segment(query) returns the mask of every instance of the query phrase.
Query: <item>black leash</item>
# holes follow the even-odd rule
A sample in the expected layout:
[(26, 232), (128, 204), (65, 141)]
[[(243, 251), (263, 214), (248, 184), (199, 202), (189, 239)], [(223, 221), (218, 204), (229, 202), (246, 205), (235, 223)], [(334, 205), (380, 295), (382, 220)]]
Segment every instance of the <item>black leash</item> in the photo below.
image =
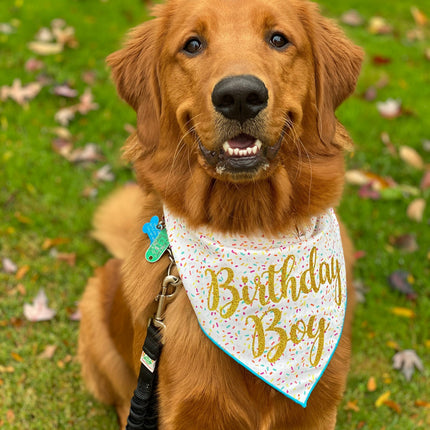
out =
[(138, 380), (137, 387), (131, 400), (131, 405), (127, 423), (126, 430), (156, 430), (158, 427), (158, 404), (157, 393), (158, 371), (158, 364), (162, 348), (160, 329), (156, 327), (152, 320), (148, 327), (146, 338), (142, 348), (141, 365)]
[(157, 297), (158, 305), (157, 312), (148, 325), (147, 332), (144, 344), (142, 348), (141, 365), (137, 385), (132, 398), (129, 415), (127, 421), (126, 430), (158, 430), (158, 395), (157, 391), (158, 375), (158, 366), (162, 348), (161, 329), (165, 328), (163, 321), (165, 308), (167, 304), (174, 299), (182, 283), (181, 279), (170, 274), (174, 261), (170, 251), (169, 256), (171, 262), (168, 268), (167, 275), (163, 280), (161, 292)]

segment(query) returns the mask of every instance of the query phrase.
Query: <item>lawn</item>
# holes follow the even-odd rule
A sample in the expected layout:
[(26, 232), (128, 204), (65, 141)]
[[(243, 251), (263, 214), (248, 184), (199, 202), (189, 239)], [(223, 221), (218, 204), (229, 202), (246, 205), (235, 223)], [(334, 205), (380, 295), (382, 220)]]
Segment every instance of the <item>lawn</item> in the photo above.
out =
[[(99, 203), (118, 185), (133, 179), (132, 171), (120, 158), (120, 148), (135, 123), (135, 116), (131, 109), (118, 99), (104, 62), (105, 57), (120, 46), (127, 29), (147, 18), (147, 12), (141, 0), (38, 0), (8, 0), (0, 2), (0, 87), (11, 86), (16, 78), (24, 85), (36, 82), (40, 84), (26, 89), (37, 93), (33, 99), (20, 104), (10, 98), (0, 102), (0, 260), (0, 385), (0, 427), (7, 429), (116, 429), (115, 415), (111, 408), (99, 404), (87, 392), (80, 378), (76, 352), (78, 325), (73, 316), (87, 279), (95, 268), (108, 258), (107, 252), (89, 236), (92, 214)], [(360, 180), (372, 178), (371, 185), (348, 184), (339, 210), (351, 233), (359, 256), (355, 276), (365, 288), (364, 300), (357, 307), (354, 325), (354, 355), (347, 391), (339, 413), (337, 429), (430, 429), (430, 387), (429, 380), (430, 346), (430, 272), (429, 185), (421, 181), (430, 166), (430, 25), (423, 23), (425, 16), (411, 13), (411, 5), (430, 17), (430, 9), (427, 0), (380, 2), (373, 0), (324, 0), (319, 2), (325, 14), (338, 20), (347, 9), (356, 8), (365, 21), (358, 27), (342, 24), (349, 36), (366, 50), (366, 59), (356, 93), (338, 110), (338, 116), (350, 132), (356, 144), (355, 150), (347, 157), (348, 169), (356, 171)], [(56, 310), (55, 318), (44, 322), (28, 322), (23, 313), (24, 304), (31, 302), (42, 287), (51, 307)], [(423, 372), (415, 371), (410, 381), (391, 365), (395, 352), (413, 349), (424, 365)], [(42, 27), (57, 27), (64, 44), (52, 43), (53, 55), (40, 55), (40, 46), (31, 44)], [(404, 294), (390, 287), (388, 277), (397, 270), (407, 272), (409, 285), (416, 293)], [(402, 101), (391, 119), (382, 116), (376, 105), (390, 98)], [(412, 218), (407, 208), (419, 198), (428, 206)], [(383, 16), (390, 28), (384, 28), (370, 19)], [(80, 96), (92, 93), (93, 102)], [(65, 28), (74, 28), (74, 36)]]

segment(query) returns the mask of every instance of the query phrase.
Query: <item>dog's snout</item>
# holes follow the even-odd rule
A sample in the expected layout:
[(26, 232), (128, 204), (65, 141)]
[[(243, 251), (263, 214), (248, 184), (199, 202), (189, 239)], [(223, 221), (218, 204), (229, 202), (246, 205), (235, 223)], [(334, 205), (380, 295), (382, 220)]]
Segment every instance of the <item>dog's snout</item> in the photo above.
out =
[(227, 118), (237, 120), (242, 123), (249, 119), (253, 118), (262, 110), (267, 106), (268, 96), (268, 90), (262, 81), (256, 77), (251, 75), (241, 75), (232, 77), (225, 78), (216, 84), (212, 93), (212, 102), (216, 110), (221, 113)]

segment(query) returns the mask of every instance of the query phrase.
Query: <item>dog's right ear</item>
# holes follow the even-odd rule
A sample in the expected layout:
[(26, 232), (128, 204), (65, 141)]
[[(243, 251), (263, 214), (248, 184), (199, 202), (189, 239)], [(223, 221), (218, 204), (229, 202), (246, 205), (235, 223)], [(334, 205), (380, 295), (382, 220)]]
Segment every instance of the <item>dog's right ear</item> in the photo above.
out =
[(107, 64), (111, 67), (113, 80), (116, 84), (119, 95), (137, 112), (138, 120), (138, 134), (142, 144), (147, 147), (154, 145), (158, 142), (159, 133), (160, 99), (157, 76), (157, 65), (159, 37), (158, 36), (159, 20), (155, 18), (138, 26), (130, 32), (128, 40), (123, 48), (107, 57)]

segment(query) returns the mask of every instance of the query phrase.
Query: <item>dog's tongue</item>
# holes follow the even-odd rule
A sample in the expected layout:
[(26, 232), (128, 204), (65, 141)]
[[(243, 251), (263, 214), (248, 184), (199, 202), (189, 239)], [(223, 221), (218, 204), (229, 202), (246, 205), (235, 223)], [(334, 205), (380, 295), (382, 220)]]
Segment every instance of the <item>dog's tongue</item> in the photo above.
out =
[(243, 149), (247, 148), (251, 146), (255, 143), (255, 138), (249, 135), (245, 134), (241, 134), (228, 141), (229, 144), (232, 149), (238, 148), (239, 149)]

